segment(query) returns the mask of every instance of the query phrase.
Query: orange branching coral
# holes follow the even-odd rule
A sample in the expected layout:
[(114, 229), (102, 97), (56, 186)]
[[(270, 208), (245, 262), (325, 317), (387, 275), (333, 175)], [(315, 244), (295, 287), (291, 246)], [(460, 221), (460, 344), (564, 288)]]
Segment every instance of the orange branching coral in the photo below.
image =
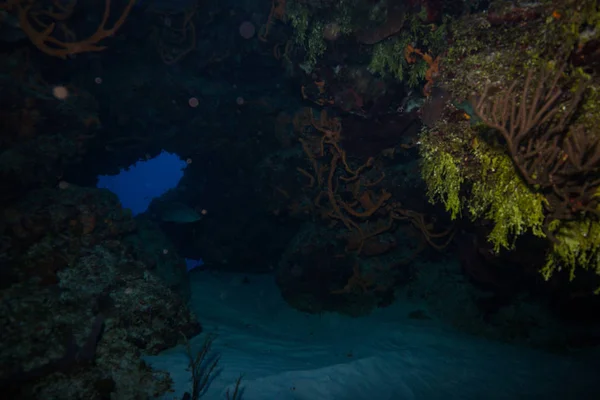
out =
[(196, 6), (182, 12), (178, 12), (169, 14), (167, 13), (161, 14), (161, 25), (155, 32), (157, 39), (157, 49), (162, 60), (166, 65), (171, 65), (176, 63), (196, 48), (196, 28), (193, 19), (196, 13)]
[[(437, 249), (444, 247), (451, 237), (442, 244), (435, 243), (435, 239), (448, 237), (449, 232), (434, 233), (431, 227), (426, 223), (423, 215), (413, 211), (402, 209), (398, 203), (391, 202), (392, 195), (384, 189), (377, 192), (371, 188), (380, 184), (385, 176), (379, 169), (374, 158), (370, 158), (360, 166), (353, 168), (340, 144), (342, 136), (342, 126), (339, 119), (330, 117), (324, 109), (317, 118), (309, 107), (294, 116), (294, 126), (301, 136), (300, 141), (314, 172), (314, 176), (305, 169), (297, 168), (300, 173), (309, 179), (309, 183), (304, 187), (319, 190), (312, 204), (315, 210), (324, 217), (342, 223), (349, 232), (344, 236), (347, 241), (346, 250), (360, 254), (366, 242), (372, 244), (375, 237), (393, 228), (393, 222), (397, 220), (409, 220), (425, 237), (425, 241)], [(330, 156), (329, 163), (322, 163), (321, 159)], [(390, 246), (371, 246), (384, 249)]]
[[(273, 55), (275, 59), (280, 60), (282, 59), (288, 62), (292, 62), (290, 56), (292, 52), (293, 46), (293, 41), (291, 40), (287, 40), (284, 44), (280, 43), (276, 43), (273, 48)], [(283, 46), (283, 52), (281, 49)]]
[[(316, 132), (320, 133), (320, 138), (309, 134), (300, 139), (304, 150), (314, 170), (314, 177), (306, 170), (299, 168), (299, 173), (310, 178), (309, 187), (315, 187), (320, 190), (313, 203), (315, 207), (322, 210), (322, 215), (333, 220), (342, 222), (352, 235), (352, 239), (357, 245), (348, 246), (347, 250), (356, 250), (359, 254), (362, 247), (362, 241), (374, 235), (363, 233), (361, 226), (361, 220), (367, 220), (378, 212), (390, 198), (390, 194), (384, 191), (377, 197), (371, 190), (364, 192), (360, 189), (360, 185), (368, 181), (361, 178), (363, 174), (374, 166), (374, 160), (370, 159), (358, 168), (354, 169), (349, 165), (345, 151), (340, 146), (342, 125), (339, 119), (329, 117), (326, 111), (322, 110), (317, 119), (309, 108), (300, 113), (296, 113), (294, 124), (297, 130), (304, 133), (306, 126), (312, 127)], [(345, 201), (342, 197), (341, 192), (348, 192), (359, 201), (353, 202)], [(329, 165), (320, 163), (319, 159), (325, 157), (327, 152), (331, 157)], [(328, 199), (328, 207), (321, 204), (322, 198)]]
[[(359, 229), (352, 231), (346, 235), (347, 244), (345, 249), (348, 251), (356, 251), (357, 255), (361, 253), (366, 245), (370, 244), (372, 239), (379, 235), (392, 229), (393, 225), (393, 219), (388, 217), (389, 218), (381, 218), (371, 223), (365, 223)], [(369, 254), (373, 255), (378, 253), (370, 251)], [(388, 250), (389, 248), (384, 249)]]
[(421, 50), (415, 49), (412, 45), (408, 44), (404, 51), (404, 57), (406, 61), (408, 64), (412, 64), (416, 62), (417, 60), (415, 54), (423, 55), (422, 54)]
[(410, 64), (415, 63), (417, 59), (415, 55), (419, 55), (426, 62), (429, 67), (425, 75), (426, 84), (423, 90), (424, 96), (429, 96), (433, 87), (434, 79), (438, 76), (439, 72), (439, 55), (434, 59), (429, 53), (425, 53), (419, 49), (415, 48), (409, 44), (405, 49), (404, 54), (405, 60)]
[[(49, 55), (65, 59), (67, 56), (87, 52), (103, 51), (106, 47), (98, 44), (102, 40), (115, 34), (125, 21), (136, 0), (130, 0), (121, 15), (114, 23), (111, 29), (106, 28), (110, 14), (111, 0), (105, 0), (105, 7), (101, 22), (93, 34), (82, 40), (76, 40), (75, 33), (66, 26), (65, 22), (73, 13), (77, 0), (72, 0), (65, 2), (57, 0), (53, 0), (53, 6), (49, 9), (42, 7), (39, 1), (31, 0), (8, 0), (0, 4), (0, 9), (17, 12), (20, 27), (36, 47), (43, 52)], [(63, 39), (59, 39), (55, 35), (58, 26)]]
[(311, 101), (320, 106), (336, 104), (334, 100), (326, 91), (325, 86), (325, 81), (315, 81), (309, 86), (301, 86), (301, 94), (303, 99)]
[[(342, 128), (339, 119), (335, 118), (328, 118), (326, 110), (322, 110), (319, 119), (315, 119), (312, 113), (310, 114), (311, 118), (311, 123), (313, 127), (323, 134), (322, 143), (326, 142), (337, 147), (337, 143), (341, 140), (341, 130)], [(321, 155), (323, 155), (323, 149), (322, 147)]]
[(258, 37), (261, 41), (266, 41), (271, 27), (276, 19), (283, 21), (285, 20), (285, 16), (286, 0), (272, 0), (272, 5), (266, 24), (262, 26), (259, 32)]
[[(391, 212), (390, 213), (391, 218), (397, 220), (409, 220), (422, 234), (427, 243), (437, 250), (442, 250), (448, 245), (454, 236), (454, 232), (452, 228), (449, 228), (441, 232), (434, 232), (432, 224), (428, 224), (425, 219), (425, 215), (422, 214), (415, 211), (401, 208), (398, 204), (392, 204), (390, 207)], [(440, 244), (435, 241), (439, 239), (444, 239)]]

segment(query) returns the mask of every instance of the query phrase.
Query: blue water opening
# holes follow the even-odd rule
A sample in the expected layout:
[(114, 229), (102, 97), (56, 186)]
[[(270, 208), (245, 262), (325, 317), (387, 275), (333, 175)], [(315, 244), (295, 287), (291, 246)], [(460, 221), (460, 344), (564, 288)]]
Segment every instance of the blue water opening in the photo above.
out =
[(187, 163), (175, 154), (163, 151), (158, 155), (151, 159), (140, 161), (123, 170), (118, 175), (102, 175), (98, 177), (97, 187), (108, 189), (117, 195), (123, 207), (131, 209), (133, 215), (145, 212), (153, 199), (160, 196), (170, 189), (176, 187), (183, 176), (183, 171)]

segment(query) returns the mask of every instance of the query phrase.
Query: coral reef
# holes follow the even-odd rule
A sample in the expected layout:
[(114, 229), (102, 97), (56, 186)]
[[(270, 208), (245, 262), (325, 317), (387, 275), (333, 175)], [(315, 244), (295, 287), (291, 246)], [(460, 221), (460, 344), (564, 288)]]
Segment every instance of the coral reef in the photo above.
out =
[[(496, 252), (503, 248), (513, 248), (514, 240), (526, 232), (548, 239), (550, 248), (542, 272), (545, 279), (564, 269), (573, 280), (577, 268), (599, 272), (598, 243), (594, 235), (600, 211), (597, 194), (600, 186), (600, 135), (592, 124), (598, 116), (591, 110), (597, 77), (570, 62), (589, 40), (586, 27), (593, 21), (595, 13), (588, 8), (595, 2), (584, 2), (575, 7), (550, 3), (495, 11), (486, 17), (474, 15), (458, 23), (454, 30), (454, 40), (443, 63), (442, 85), (446, 85), (453, 97), (454, 104), (466, 110), (465, 119), (474, 118), (469, 122), (461, 122), (456, 117), (461, 111), (448, 110), (445, 120), (422, 134), (423, 172), (432, 196), (442, 201), (455, 218), (463, 208), (468, 209), (472, 217), (489, 219), (494, 225), (488, 235)], [(476, 92), (470, 106), (460, 102), (471, 97)], [(551, 48), (560, 49), (549, 58)], [(444, 161), (440, 164), (433, 158), (437, 156)], [(539, 30), (546, 32), (541, 40)]]
[[(4, 238), (2, 264), (2, 302), (0, 306), (0, 318), (3, 326), (2, 369), (0, 373), (3, 390), (21, 398), (52, 398), (56, 397), (101, 399), (114, 392), (125, 398), (159, 394), (168, 389), (168, 376), (160, 378), (140, 364), (140, 354), (155, 354), (178, 343), (181, 331), (188, 336), (198, 334), (200, 327), (188, 309), (181, 294), (169, 289), (154, 270), (134, 257), (135, 252), (126, 243), (126, 236), (136, 236), (136, 225), (128, 212), (121, 209), (115, 196), (106, 190), (80, 188), (72, 185), (67, 188), (43, 189), (32, 192), (12, 208), (4, 210), (5, 220), (1, 230)], [(184, 264), (180, 263), (176, 267), (185, 270)]]
[[(139, 358), (184, 342), (201, 328), (185, 304), (191, 293), (184, 259), (203, 260), (202, 270), (273, 275), (287, 303), (309, 313), (337, 312), (359, 317), (399, 299), (420, 302), (428, 309), (411, 312), (411, 319), (439, 319), (467, 332), (499, 340), (563, 349), (574, 342), (594, 343), (598, 334), (581, 335), (564, 316), (597, 328), (598, 297), (592, 294), (600, 287), (600, 37), (600, 13), (596, 1), (315, 0), (227, 1), (108, 0), (99, 2), (40, 0), (0, 0), (0, 124), (0, 319), (3, 324), (0, 387), (29, 398), (131, 399), (165, 395), (170, 388), (168, 374), (148, 371)], [(186, 165), (181, 182), (134, 218), (108, 191), (94, 189), (99, 175), (115, 174), (164, 151), (177, 154)], [(191, 218), (166, 218), (163, 213), (172, 203), (185, 204)]]

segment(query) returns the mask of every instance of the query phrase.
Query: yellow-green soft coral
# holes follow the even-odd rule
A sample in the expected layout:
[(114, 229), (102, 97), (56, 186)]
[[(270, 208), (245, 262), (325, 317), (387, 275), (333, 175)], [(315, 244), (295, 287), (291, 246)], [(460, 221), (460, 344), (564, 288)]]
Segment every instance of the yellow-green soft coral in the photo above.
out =
[(296, 43), (300, 45), (304, 45), (306, 38), (310, 20), (310, 11), (305, 7), (297, 2), (293, 1), (287, 3), (286, 12), (286, 16), (294, 29), (295, 33), (294, 39)]
[[(502, 248), (512, 248), (517, 237), (528, 231), (539, 237), (545, 237), (542, 227), (545, 219), (544, 206), (548, 203), (543, 195), (526, 185), (518, 174), (510, 157), (500, 149), (477, 139), (479, 133), (467, 123), (440, 121), (434, 129), (427, 129), (422, 132), (420, 146), (422, 174), (428, 189), (428, 195), (431, 202), (441, 201), (453, 219), (460, 215), (463, 208), (468, 209), (471, 220), (486, 218), (494, 224), (488, 238), (497, 252)], [(593, 218), (583, 216), (579, 221), (553, 221), (549, 227), (555, 239), (547, 256), (545, 265), (541, 270), (542, 276), (547, 280), (558, 271), (567, 270), (572, 281), (578, 268), (600, 274), (600, 222)], [(461, 189), (469, 190), (469, 197), (461, 196)], [(600, 295), (600, 287), (594, 292)]]
[(307, 52), (306, 57), (306, 62), (310, 67), (311, 70), (317, 63), (318, 58), (322, 56), (325, 52), (327, 46), (323, 37), (324, 24), (320, 21), (316, 21), (312, 23), (310, 32), (305, 47)]
[(295, 43), (304, 48), (306, 52), (305, 68), (309, 70), (313, 68), (316, 63), (318, 57), (322, 55), (326, 49), (326, 45), (323, 38), (323, 23), (319, 21), (312, 21), (312, 16), (309, 9), (296, 1), (288, 3), (286, 10), (286, 15), (295, 31), (294, 39)]
[(305, 71), (309, 71), (313, 69), (317, 63), (319, 58), (325, 53), (327, 46), (324, 36), (325, 29), (331, 31), (335, 30), (337, 35), (346, 35), (351, 33), (354, 28), (354, 22), (352, 18), (352, 12), (355, 0), (341, 1), (326, 9), (315, 8), (311, 8), (303, 2), (297, 1), (288, 1), (286, 8), (286, 16), (294, 29), (294, 42), (306, 51), (305, 59), (301, 66)]
[(421, 143), (422, 164), (422, 175), (426, 183), (428, 188), (427, 192), (430, 202), (434, 203), (438, 200), (442, 201), (447, 211), (451, 212), (451, 218), (454, 219), (461, 214), (462, 204), (460, 197), (460, 187), (464, 180), (455, 158), (450, 154), (440, 149), (435, 149), (429, 144)]
[[(460, 173), (462, 193), (470, 193), (459, 200), (459, 206), (469, 211), (471, 219), (485, 218), (493, 222), (493, 228), (488, 238), (496, 250), (512, 247), (517, 236), (527, 231), (544, 238), (542, 227), (553, 214), (547, 212), (546, 194), (538, 188), (526, 185), (518, 174), (510, 157), (500, 144), (499, 134), (483, 126), (469, 127), (452, 117), (450, 122), (440, 123), (421, 137), (421, 142), (428, 144), (421, 149), (424, 162), (423, 176), (427, 183), (430, 198), (443, 202), (454, 217), (460, 214), (447, 206), (448, 199), (457, 198), (459, 191), (453, 184), (439, 179), (439, 175), (453, 164)], [(482, 93), (484, 86), (506, 87), (516, 79), (522, 79), (523, 69), (537, 68), (548, 61), (546, 57), (559, 49), (585, 45), (589, 41), (600, 37), (600, 16), (596, 0), (567, 0), (558, 10), (563, 17), (533, 20), (522, 26), (491, 26), (483, 15), (473, 15), (462, 17), (450, 23), (453, 41), (443, 59), (439, 82), (452, 94), (454, 101), (459, 102), (469, 98), (475, 93)], [(540, 272), (546, 280), (561, 269), (574, 278), (577, 272), (589, 271), (600, 275), (600, 224), (596, 216), (582, 213), (573, 220), (553, 221), (546, 227), (555, 240), (551, 242), (545, 265)], [(599, 135), (600, 117), (600, 80), (595, 76), (587, 76), (583, 68), (568, 66), (565, 82), (585, 81), (586, 93), (572, 124), (584, 128), (588, 135)], [(546, 2), (549, 17), (556, 6)], [(442, 152), (451, 157), (452, 162), (441, 157)], [(453, 175), (444, 172), (448, 178)]]
[(443, 52), (446, 46), (446, 25), (443, 24), (433, 29), (431, 25), (423, 23), (416, 15), (411, 15), (408, 20), (409, 29), (402, 31), (399, 35), (380, 42), (374, 45), (372, 52), (372, 57), (369, 66), (369, 71), (385, 76), (391, 76), (400, 81), (404, 81), (411, 87), (417, 87), (424, 78), (429, 67), (426, 61), (420, 58), (415, 62), (409, 64), (405, 57), (405, 51), (408, 45), (412, 45), (416, 47), (422, 47), (429, 55), (434, 57)]
[(518, 236), (529, 230), (536, 236), (545, 237), (542, 228), (544, 220), (544, 205), (546, 201), (545, 197), (539, 193), (534, 193), (522, 180), (515, 170), (514, 165), (510, 157), (503, 152), (493, 149), (486, 145), (476, 142), (473, 153), (480, 166), (478, 179), (474, 181), (471, 191), (471, 196), (468, 202), (468, 207), (472, 219), (485, 218), (493, 222), (494, 226), (488, 237), (489, 241), (494, 245), (494, 251), (498, 252), (502, 248), (513, 248), (515, 240)]
[(376, 44), (373, 49), (371, 61), (369, 65), (369, 70), (374, 73), (377, 73), (383, 76), (388, 75), (395, 77), (398, 81), (403, 81), (405, 77), (405, 73), (408, 68), (408, 64), (405, 59), (404, 54), (406, 47), (410, 42), (407, 35), (401, 35), (398, 37), (382, 42)]
[[(596, 274), (600, 275), (600, 223), (590, 218), (586, 218), (578, 221), (570, 221), (566, 222), (554, 221), (550, 227), (557, 241), (553, 245), (552, 251), (548, 255), (546, 259), (546, 263), (540, 272), (547, 281), (556, 271), (560, 271), (564, 268), (568, 269), (570, 280), (574, 279), (575, 275), (576, 267), (580, 267), (586, 270), (593, 270)], [(600, 295), (600, 288), (598, 288), (595, 293)]]
[(451, 214), (451, 218), (455, 219), (460, 216), (464, 205), (460, 195), (461, 186), (466, 179), (464, 166), (461, 162), (465, 144), (475, 133), (468, 122), (451, 123), (445, 119), (441, 119), (431, 128), (424, 128), (420, 134), (419, 149), (421, 160), (421, 173), (427, 188), (427, 193), (431, 204), (440, 200)]
[[(541, 194), (533, 192), (518, 175), (510, 158), (504, 152), (476, 139), (478, 133), (467, 123), (450, 123), (441, 121), (433, 130), (425, 130), (421, 137), (422, 174), (428, 189), (428, 195), (431, 202), (441, 201), (453, 219), (460, 215), (463, 207), (467, 209), (472, 219), (486, 218), (493, 223), (493, 228), (488, 237), (496, 252), (504, 248), (512, 248), (517, 237), (530, 230), (536, 236), (543, 237), (544, 207), (546, 200)], [(470, 182), (470, 197), (461, 199), (460, 192), (466, 182)], [(444, 132), (443, 136), (439, 136), (439, 131)]]

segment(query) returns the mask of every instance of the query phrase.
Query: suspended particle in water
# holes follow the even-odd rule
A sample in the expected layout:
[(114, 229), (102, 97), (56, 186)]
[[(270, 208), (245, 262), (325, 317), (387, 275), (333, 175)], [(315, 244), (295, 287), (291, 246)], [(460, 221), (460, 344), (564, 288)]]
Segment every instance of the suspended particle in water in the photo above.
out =
[(60, 86), (56, 86), (52, 89), (52, 93), (54, 97), (60, 100), (65, 100), (68, 98), (69, 94), (68, 90), (65, 86), (59, 85)]
[(239, 32), (241, 36), (245, 39), (250, 39), (254, 36), (256, 31), (255, 27), (253, 23), (249, 21), (244, 21), (239, 27)]

